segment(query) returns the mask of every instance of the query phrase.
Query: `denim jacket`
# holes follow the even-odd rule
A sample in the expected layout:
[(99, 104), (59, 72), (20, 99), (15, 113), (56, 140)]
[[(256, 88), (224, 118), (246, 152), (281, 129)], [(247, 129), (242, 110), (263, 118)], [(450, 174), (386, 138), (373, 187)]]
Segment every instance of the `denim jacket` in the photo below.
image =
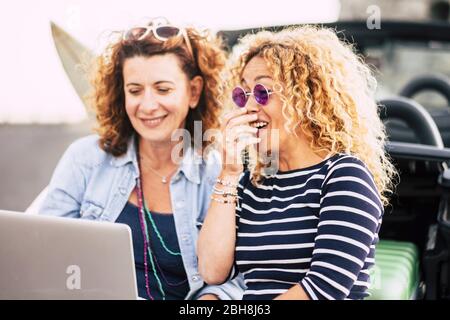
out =
[[(103, 151), (99, 146), (99, 137), (94, 134), (76, 141), (68, 148), (57, 166), (48, 187), (48, 193), (39, 210), (40, 214), (64, 217), (77, 218), (115, 222), (126, 204), (135, 186), (139, 171), (137, 162), (134, 138), (129, 141), (127, 153), (119, 157), (115, 157)], [(211, 193), (220, 169), (220, 158), (215, 154), (211, 153), (207, 160), (202, 159), (190, 148), (182, 160), (180, 167), (171, 179), (170, 186), (172, 206), (177, 234), (183, 261), (188, 278), (190, 290), (185, 299), (194, 299), (206, 294), (214, 294), (223, 300), (238, 300), (242, 298), (243, 291), (241, 279), (230, 281), (218, 286), (206, 285), (198, 271), (198, 263), (196, 255), (196, 246), (199, 230), (205, 217), (209, 204)]]

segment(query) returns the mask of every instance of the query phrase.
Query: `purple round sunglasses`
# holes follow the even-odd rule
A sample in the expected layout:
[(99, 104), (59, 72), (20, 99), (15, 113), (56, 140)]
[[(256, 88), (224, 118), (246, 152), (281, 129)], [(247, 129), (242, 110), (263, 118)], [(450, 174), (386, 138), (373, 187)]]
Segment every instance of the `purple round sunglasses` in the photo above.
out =
[(238, 107), (243, 108), (246, 104), (250, 95), (254, 96), (255, 100), (258, 104), (263, 106), (267, 105), (270, 96), (273, 92), (265, 87), (263, 84), (256, 84), (254, 87), (252, 92), (246, 92), (242, 87), (238, 86), (233, 89), (232, 94), (232, 98), (234, 102)]

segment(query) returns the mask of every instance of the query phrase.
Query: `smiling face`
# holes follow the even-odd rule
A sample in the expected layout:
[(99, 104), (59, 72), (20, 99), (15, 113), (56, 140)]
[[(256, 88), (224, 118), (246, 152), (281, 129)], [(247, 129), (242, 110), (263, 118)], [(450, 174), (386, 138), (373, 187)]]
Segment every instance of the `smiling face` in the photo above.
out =
[[(251, 124), (251, 126), (260, 127), (258, 131), (258, 136), (262, 139), (258, 146), (258, 151), (266, 153), (269, 150), (273, 152), (279, 151), (280, 153), (296, 140), (290, 137), (291, 134), (287, 132), (284, 126), (286, 121), (282, 113), (282, 102), (276, 92), (270, 95), (267, 105), (258, 105), (252, 94), (249, 98), (246, 105), (250, 113), (258, 113), (258, 120)], [(263, 84), (268, 90), (273, 92), (273, 88), (275, 83), (266, 62), (262, 57), (256, 56), (248, 62), (242, 73), (241, 84), (242, 88), (247, 92), (252, 92), (256, 84)], [(273, 140), (276, 136), (271, 137), (274, 129), (278, 129), (279, 138), (278, 142)]]
[(156, 55), (148, 57), (136, 56), (125, 60), (123, 68), (123, 74), (125, 97), (125, 108), (132, 125), (138, 134), (147, 141), (155, 143), (170, 143), (172, 133), (177, 129), (185, 127), (185, 122), (190, 108), (195, 108), (199, 100), (203, 83), (202, 78), (197, 76), (190, 80), (180, 67), (180, 61), (174, 53)]

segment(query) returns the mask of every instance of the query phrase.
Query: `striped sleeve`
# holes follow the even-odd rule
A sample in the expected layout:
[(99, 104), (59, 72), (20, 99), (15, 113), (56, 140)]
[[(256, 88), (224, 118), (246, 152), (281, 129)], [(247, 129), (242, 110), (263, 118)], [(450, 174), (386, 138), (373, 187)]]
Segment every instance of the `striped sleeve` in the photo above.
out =
[(320, 204), (319, 221), (311, 263), (310, 269), (300, 283), (303, 288), (310, 298), (315, 300), (324, 299), (330, 300), (347, 298), (365, 264), (369, 254), (374, 247), (381, 222), (383, 208), (372, 176), (363, 163), (355, 158), (349, 157), (336, 162), (328, 171), (323, 183)]

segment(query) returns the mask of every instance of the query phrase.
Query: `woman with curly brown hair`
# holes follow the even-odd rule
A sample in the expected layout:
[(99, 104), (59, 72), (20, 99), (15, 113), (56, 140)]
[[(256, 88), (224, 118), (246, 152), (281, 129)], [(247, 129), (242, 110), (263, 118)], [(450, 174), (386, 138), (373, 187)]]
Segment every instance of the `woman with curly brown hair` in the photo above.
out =
[[(273, 33), (267, 31), (241, 38), (229, 92), (237, 108), (226, 115), (222, 124), (224, 161), (210, 208), (200, 233), (198, 247), (199, 269), (208, 284), (220, 284), (238, 271), (243, 274), (247, 288), (243, 299), (364, 299), (370, 282), (369, 269), (374, 265), (374, 254), (383, 213), (395, 172), (384, 151), (385, 134), (374, 99), (375, 81), (369, 69), (346, 43), (341, 42), (332, 30), (307, 26)], [(251, 163), (250, 170), (241, 174), (243, 169), (239, 157), (241, 151), (248, 145), (257, 145), (257, 159)], [(226, 239), (220, 242), (212, 241), (217, 238)]]
[[(220, 41), (206, 32), (176, 26), (163, 19), (155, 19), (145, 26), (133, 28), (120, 34), (120, 38), (112, 42), (98, 59), (94, 82), (94, 105), (99, 126), (98, 134), (80, 139), (70, 146), (58, 164), (48, 188), (48, 194), (40, 210), (41, 214), (123, 223), (129, 225), (132, 231), (138, 291), (140, 297), (150, 299), (239, 299), (243, 293), (236, 280), (220, 286), (206, 285), (198, 273), (195, 247), (198, 231), (207, 210), (212, 186), (220, 170), (220, 158), (211, 153), (203, 156), (200, 152), (208, 143), (193, 144), (194, 122), (201, 122), (202, 133), (217, 126), (219, 107), (217, 98), (220, 94), (220, 73), (224, 66), (225, 60)], [(177, 133), (181, 130), (185, 132), (185, 141), (180, 144)]]

